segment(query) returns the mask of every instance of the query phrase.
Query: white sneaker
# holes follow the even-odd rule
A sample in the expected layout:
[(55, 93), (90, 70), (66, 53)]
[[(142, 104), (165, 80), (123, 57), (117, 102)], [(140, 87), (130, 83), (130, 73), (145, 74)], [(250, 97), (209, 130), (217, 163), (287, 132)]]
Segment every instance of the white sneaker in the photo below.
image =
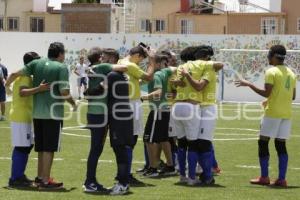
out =
[(203, 170), (201, 166), (199, 165), (197, 165), (196, 172), (196, 174), (202, 174)]
[(111, 188), (110, 196), (111, 195), (123, 195), (129, 192), (129, 185), (123, 186), (122, 184), (118, 183), (116, 183), (113, 188)]
[(188, 178), (187, 184), (190, 186), (194, 186), (201, 183), (200, 182), (198, 179), (194, 179)]
[(180, 183), (187, 183), (188, 182), (188, 178), (184, 176), (180, 176), (179, 184)]
[(6, 117), (4, 116), (0, 116), (0, 121), (6, 121)]

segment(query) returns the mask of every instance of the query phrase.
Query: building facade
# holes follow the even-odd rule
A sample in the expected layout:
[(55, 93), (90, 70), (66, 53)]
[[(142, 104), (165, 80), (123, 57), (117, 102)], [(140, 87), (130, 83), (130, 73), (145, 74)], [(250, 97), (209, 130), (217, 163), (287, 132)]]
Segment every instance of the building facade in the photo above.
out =
[(23, 1), (15, 0), (0, 1), (0, 30), (5, 31), (9, 31), (32, 32), (61, 32), (60, 25), (61, 18), (60, 13), (48, 7), (48, 0), (21, 0)]
[(85, 33), (111, 33), (111, 5), (107, 4), (102, 4), (94, 3), (96, 4), (84, 3), (79, 3), (77, 4), (62, 4), (62, 8), (61, 13), (62, 13), (61, 22), (61, 28), (62, 32)]
[(282, 0), (282, 12), (286, 13), (286, 34), (300, 34), (300, 9), (299, 11), (300, 5), (300, 1), (296, 0)]

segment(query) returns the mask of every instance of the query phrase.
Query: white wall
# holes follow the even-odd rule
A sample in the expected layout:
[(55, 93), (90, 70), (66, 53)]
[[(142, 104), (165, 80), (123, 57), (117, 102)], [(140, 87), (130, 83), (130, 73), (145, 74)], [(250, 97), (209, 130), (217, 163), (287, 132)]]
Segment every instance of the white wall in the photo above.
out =
[[(66, 61), (67, 65), (72, 66), (77, 62), (80, 55), (85, 55), (89, 48), (96, 46), (104, 48), (113, 48), (118, 49), (121, 55), (125, 55), (131, 47), (135, 46), (140, 42), (148, 43), (154, 48), (159, 50), (164, 49), (169, 49), (179, 53), (180, 50), (190, 45), (209, 44), (215, 48), (216, 52), (216, 58), (221, 61), (225, 62), (230, 66), (230, 70), (226, 70), (224, 74), (225, 78), (224, 83), (224, 100), (231, 101), (261, 101), (262, 99), (249, 89), (241, 88), (237, 88), (233, 85), (233, 81), (239, 76), (244, 77), (253, 82), (263, 87), (264, 73), (268, 66), (267, 62), (266, 53), (258, 52), (234, 52), (224, 51), (220, 52), (220, 49), (266, 49), (274, 44), (281, 43), (292, 49), (300, 49), (300, 36), (292, 35), (276, 35), (272, 36), (254, 35), (170, 35), (118, 34), (69, 34), (57, 33), (53, 34), (49, 33), (8, 33), (0, 32), (0, 44), (6, 44), (4, 48), (0, 48), (0, 56), (3, 62), (8, 68), (10, 72), (14, 71), (22, 67), (22, 58), (24, 53), (30, 51), (37, 51), (41, 56), (46, 56), (48, 47), (50, 43), (56, 41), (63, 42), (67, 48)], [(300, 53), (289, 53), (286, 63), (299, 75), (300, 70)], [(296, 101), (300, 103), (300, 94)], [(300, 87), (298, 87), (298, 94), (300, 93)]]
[(49, 1), (50, 0), (33, 0), (33, 11), (36, 12), (46, 12), (47, 10), (48, 5)]

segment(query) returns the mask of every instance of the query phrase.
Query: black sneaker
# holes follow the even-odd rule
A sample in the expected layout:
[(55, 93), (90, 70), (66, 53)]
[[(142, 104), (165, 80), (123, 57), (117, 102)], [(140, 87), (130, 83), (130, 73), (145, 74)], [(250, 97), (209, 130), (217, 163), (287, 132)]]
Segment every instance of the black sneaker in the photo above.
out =
[(137, 170), (136, 173), (138, 173), (142, 174), (146, 172), (149, 168), (149, 167), (145, 165), (143, 168)]
[(165, 164), (163, 160), (160, 160), (160, 161), (158, 168), (159, 172), (160, 171), (167, 166), (166, 162)]
[(142, 175), (145, 177), (153, 178), (154, 177), (158, 177), (159, 175), (158, 170), (155, 168), (150, 168)]
[(42, 189), (49, 190), (47, 189), (51, 190), (62, 189), (63, 187), (63, 183), (56, 182), (52, 179), (48, 179), (50, 180), (46, 183), (42, 182), (41, 184), (40, 182), (39, 189)]
[(168, 176), (176, 175), (177, 174), (176, 170), (174, 166), (166, 166), (160, 170), (159, 175), (163, 175)]
[(96, 182), (94, 183), (85, 183), (83, 186), (83, 188), (84, 192), (89, 193), (108, 193), (109, 191), (109, 190), (103, 187), (104, 186)]
[(203, 175), (201, 176), (200, 177), (200, 186), (210, 186), (215, 184), (215, 179), (213, 178), (208, 179), (204, 179)]
[(137, 179), (131, 174), (129, 177), (129, 182), (130, 186), (138, 186), (145, 185), (145, 183), (144, 183), (141, 181), (140, 181)]
[(33, 181), (28, 179), (25, 174), (24, 176), (15, 180), (9, 179), (9, 187), (15, 188), (22, 187), (20, 188), (25, 187), (32, 187), (33, 185)]
[(42, 178), (36, 177), (33, 183), (35, 186), (39, 186), (43, 181)]

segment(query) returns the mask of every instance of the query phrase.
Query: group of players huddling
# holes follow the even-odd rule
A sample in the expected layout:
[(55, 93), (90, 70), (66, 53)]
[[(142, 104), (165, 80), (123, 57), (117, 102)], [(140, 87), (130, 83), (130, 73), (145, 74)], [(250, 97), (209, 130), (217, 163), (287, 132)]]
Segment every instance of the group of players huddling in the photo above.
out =
[[(131, 174), (131, 167), (133, 159), (133, 150), (137, 143), (139, 135), (143, 134), (145, 158), (145, 168), (136, 171), (146, 177), (151, 177), (175, 175), (179, 172), (180, 178), (180, 183), (195, 186), (210, 186), (216, 182), (212, 174), (221, 172), (215, 159), (213, 141), (217, 115), (216, 98), (216, 87), (218, 71), (225, 67), (221, 62), (211, 61), (214, 52), (212, 47), (205, 45), (188, 47), (180, 52), (181, 64), (178, 66), (175, 54), (167, 50), (157, 52), (141, 42), (137, 47), (132, 48), (126, 57), (121, 59), (117, 51), (113, 49), (92, 48), (88, 54), (89, 67), (83, 66), (84, 57), (74, 72), (79, 76), (78, 86), (85, 85), (86, 81), (81, 74), (87, 72), (87, 86), (84, 92), (85, 98), (88, 102), (87, 119), (87, 127), (91, 133), (91, 142), (87, 165), (86, 179), (83, 185), (84, 192), (101, 192), (113, 195), (120, 195), (128, 193), (130, 185), (143, 184)], [(69, 76), (68, 68), (64, 65), (65, 51), (63, 44), (55, 42), (50, 45), (47, 58), (41, 58), (35, 51), (24, 54), (24, 68), (11, 74), (5, 84), (8, 94), (12, 83), (12, 100), (10, 112), (13, 151), (12, 158), (11, 176), (9, 182), (9, 187), (36, 187), (40, 189), (58, 189), (63, 187), (63, 183), (55, 182), (50, 175), (54, 154), (60, 147), (60, 136), (63, 124), (64, 108), (64, 101), (70, 103), (76, 112), (77, 104), (70, 95)], [(285, 48), (279, 44), (271, 48), (268, 55), (269, 62), (273, 67), (266, 71), (265, 88), (261, 89), (246, 80), (235, 81), (237, 86), (248, 86), (254, 91), (267, 99), (264, 103), (265, 109), (265, 115), (262, 121), (259, 142), (259, 158), (261, 169), (261, 177), (251, 180), (251, 184), (271, 185), (287, 187), (286, 176), (288, 157), (286, 146), (286, 140), (290, 135), (292, 101), (295, 97), (296, 76), (284, 63), (286, 52)], [(115, 155), (117, 164), (116, 183), (111, 189), (107, 189), (97, 181), (96, 174), (98, 161), (104, 148), (107, 132), (109, 132), (111, 146)], [(279, 160), (279, 175), (277, 180), (271, 184), (268, 173), (269, 157), (268, 142), (274, 137)], [(29, 154), (34, 145), (38, 157), (37, 177), (32, 181), (26, 177), (25, 172)], [(146, 100), (150, 110), (145, 127), (143, 125), (143, 104)], [(148, 84), (148, 94), (142, 96), (140, 84)], [(148, 57), (148, 67), (144, 72), (140, 65)], [(164, 152), (166, 163), (161, 162), (161, 152)], [(198, 167), (202, 169), (198, 177), (196, 172)], [(80, 66), (84, 67), (83, 72)]]

